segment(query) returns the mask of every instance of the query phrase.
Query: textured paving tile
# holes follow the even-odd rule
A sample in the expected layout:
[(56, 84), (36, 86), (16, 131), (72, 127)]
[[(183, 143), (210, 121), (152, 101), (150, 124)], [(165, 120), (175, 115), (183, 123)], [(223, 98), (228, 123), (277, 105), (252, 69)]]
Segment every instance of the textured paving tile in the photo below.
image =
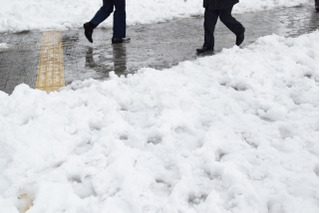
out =
[(61, 32), (55, 31), (44, 31), (42, 34), (42, 38), (40, 56), (38, 70), (36, 85), (36, 88), (42, 90), (49, 92), (58, 90), (65, 85), (64, 75), (63, 54), (62, 44), (61, 39)]

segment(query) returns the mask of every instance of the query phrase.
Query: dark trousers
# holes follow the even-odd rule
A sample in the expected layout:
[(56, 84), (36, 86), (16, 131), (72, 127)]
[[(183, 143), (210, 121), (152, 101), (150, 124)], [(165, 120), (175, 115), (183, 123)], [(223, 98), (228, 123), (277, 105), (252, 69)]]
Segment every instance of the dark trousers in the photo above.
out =
[(242, 34), (243, 32), (244, 34), (245, 29), (241, 23), (239, 22), (231, 15), (232, 7), (230, 8), (221, 10), (217, 10), (205, 9), (204, 26), (205, 35), (204, 36), (204, 46), (211, 48), (215, 47), (214, 46), (214, 31), (217, 21), (218, 17), (220, 17), (221, 22), (230, 30), (237, 36)]
[(126, 37), (126, 17), (125, 4), (125, 0), (103, 0), (103, 5), (90, 22), (97, 26), (102, 22), (109, 17), (109, 15), (113, 12), (113, 8), (115, 7), (113, 25), (113, 37), (119, 38), (123, 38)]

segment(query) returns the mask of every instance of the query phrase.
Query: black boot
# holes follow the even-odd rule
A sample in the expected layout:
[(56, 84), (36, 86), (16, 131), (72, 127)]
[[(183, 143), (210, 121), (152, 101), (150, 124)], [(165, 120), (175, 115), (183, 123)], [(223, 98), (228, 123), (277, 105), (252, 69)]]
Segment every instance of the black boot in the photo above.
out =
[(242, 33), (241, 34), (236, 36), (236, 45), (238, 46), (242, 45), (241, 44), (244, 40), (244, 32)]
[(83, 25), (85, 31), (85, 35), (89, 42), (93, 43), (92, 35), (93, 31), (93, 30), (96, 26), (90, 22), (88, 22)]
[(196, 53), (202, 53), (213, 52), (213, 47), (209, 47), (204, 45), (200, 48), (195, 50), (198, 52)]
[(112, 44), (122, 43), (126, 43), (130, 41), (130, 38), (126, 37), (122, 38), (113, 37), (112, 40)]

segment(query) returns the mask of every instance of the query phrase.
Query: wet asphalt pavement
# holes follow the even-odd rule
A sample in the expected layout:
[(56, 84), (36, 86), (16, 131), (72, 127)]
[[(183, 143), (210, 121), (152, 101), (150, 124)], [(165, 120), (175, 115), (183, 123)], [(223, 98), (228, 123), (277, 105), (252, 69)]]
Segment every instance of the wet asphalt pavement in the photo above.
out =
[[(195, 49), (201, 47), (203, 42), (203, 16), (173, 20), (169, 22), (146, 25), (131, 26), (127, 28), (127, 34), (131, 39), (130, 43), (111, 45), (112, 29), (95, 29), (93, 36), (94, 44), (89, 43), (83, 35), (83, 29), (75, 29), (62, 32), (62, 40), (64, 55), (65, 80), (67, 85), (76, 80), (92, 78), (102, 80), (108, 78), (109, 72), (114, 71), (119, 75), (134, 73), (141, 68), (146, 67), (161, 69), (169, 68), (183, 61), (195, 59), (202, 56), (197, 55)], [(24, 83), (35, 89), (41, 42), (41, 32), (37, 31), (28, 32), (0, 34), (0, 42), (9, 44), (10, 48), (0, 50), (0, 90), (10, 94), (17, 84)], [(245, 39), (242, 47), (254, 42), (260, 37), (273, 34), (289, 37), (293, 37), (313, 31), (319, 28), (319, 15), (312, 6), (303, 6), (301, 7), (287, 8), (234, 15), (246, 28)], [(235, 37), (219, 20), (215, 32), (215, 54), (226, 48), (234, 47)]]

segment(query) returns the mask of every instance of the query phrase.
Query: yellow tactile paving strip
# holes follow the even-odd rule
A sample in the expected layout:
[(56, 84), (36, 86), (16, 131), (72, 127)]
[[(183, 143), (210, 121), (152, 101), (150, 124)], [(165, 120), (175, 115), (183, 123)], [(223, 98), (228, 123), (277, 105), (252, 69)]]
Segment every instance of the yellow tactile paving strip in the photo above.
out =
[(49, 92), (58, 90), (65, 85), (64, 73), (63, 56), (62, 39), (61, 32), (55, 31), (46, 31), (42, 33), (42, 39), (39, 64), (37, 79), (36, 84), (36, 88), (42, 90)]
[(26, 194), (21, 194), (19, 198), (21, 202), (20, 203), (20, 207), (19, 211), (20, 213), (24, 213), (28, 211), (33, 205), (33, 202), (30, 197)]

